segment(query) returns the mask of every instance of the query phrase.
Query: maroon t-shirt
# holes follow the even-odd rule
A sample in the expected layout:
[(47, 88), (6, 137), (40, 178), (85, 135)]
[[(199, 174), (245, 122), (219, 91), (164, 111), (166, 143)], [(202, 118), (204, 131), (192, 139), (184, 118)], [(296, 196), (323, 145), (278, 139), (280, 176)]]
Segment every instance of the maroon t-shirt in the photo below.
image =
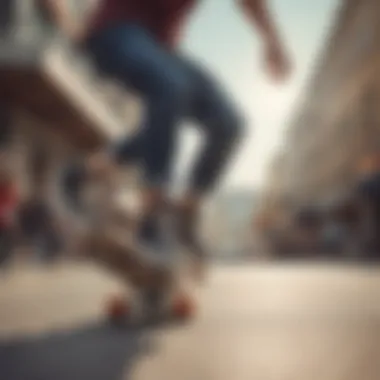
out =
[(137, 22), (144, 26), (158, 38), (158, 40), (168, 46), (173, 47), (178, 41), (183, 25), (190, 10), (194, 7), (198, 0), (101, 0), (90, 25), (90, 31), (95, 32), (110, 25), (120, 22)]

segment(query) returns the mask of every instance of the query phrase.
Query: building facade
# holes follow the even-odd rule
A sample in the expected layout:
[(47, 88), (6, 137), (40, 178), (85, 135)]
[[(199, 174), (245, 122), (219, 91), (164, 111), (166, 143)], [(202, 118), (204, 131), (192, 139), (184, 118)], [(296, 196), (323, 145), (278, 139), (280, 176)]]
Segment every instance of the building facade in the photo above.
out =
[[(380, 4), (377, 0), (342, 0), (333, 29), (329, 37), (326, 47), (315, 68), (314, 73), (302, 97), (302, 101), (288, 128), (285, 144), (286, 150), (283, 165), (282, 185), (276, 184), (278, 198), (287, 198), (293, 206), (293, 211), (306, 205), (322, 205), (342, 198), (354, 188), (357, 178), (357, 165), (361, 157), (380, 147), (380, 126), (379, 121), (380, 87)], [(273, 192), (272, 185), (267, 183), (267, 192)]]

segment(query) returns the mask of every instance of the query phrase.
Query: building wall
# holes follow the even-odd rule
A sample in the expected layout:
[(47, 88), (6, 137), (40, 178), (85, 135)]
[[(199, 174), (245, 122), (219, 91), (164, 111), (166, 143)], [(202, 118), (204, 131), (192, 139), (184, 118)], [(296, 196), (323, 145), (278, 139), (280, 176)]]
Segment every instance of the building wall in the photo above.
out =
[[(356, 163), (362, 154), (369, 150), (380, 130), (379, 124), (374, 120), (380, 101), (379, 92), (380, 36), (380, 6), (377, 0), (350, 1), (346, 0), (342, 4), (329, 42), (303, 97), (303, 102), (288, 129), (287, 140), (287, 161), (288, 168), (283, 170), (290, 174), (284, 179), (287, 183), (283, 187), (302, 203), (315, 202), (334, 193), (339, 193), (354, 183)], [(373, 120), (367, 120), (370, 114)]]

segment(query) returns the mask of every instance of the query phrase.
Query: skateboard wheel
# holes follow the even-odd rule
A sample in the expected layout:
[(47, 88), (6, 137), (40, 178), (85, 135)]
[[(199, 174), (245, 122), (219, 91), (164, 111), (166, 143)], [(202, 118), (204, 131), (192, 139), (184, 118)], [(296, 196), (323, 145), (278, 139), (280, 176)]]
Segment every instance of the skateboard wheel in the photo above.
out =
[(130, 306), (125, 298), (118, 296), (113, 296), (108, 300), (107, 309), (107, 314), (110, 320), (113, 321), (120, 321), (126, 318), (130, 313)]
[(175, 317), (182, 319), (189, 319), (194, 316), (196, 310), (195, 304), (191, 297), (187, 295), (180, 295), (179, 297), (175, 298), (175, 299), (172, 306), (172, 310)]

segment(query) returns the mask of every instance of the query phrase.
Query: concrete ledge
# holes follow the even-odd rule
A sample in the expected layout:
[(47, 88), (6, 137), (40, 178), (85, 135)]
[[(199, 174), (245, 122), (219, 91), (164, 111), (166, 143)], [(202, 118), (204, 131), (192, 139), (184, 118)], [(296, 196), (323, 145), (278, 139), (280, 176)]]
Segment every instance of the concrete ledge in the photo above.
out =
[(88, 146), (94, 146), (115, 138), (122, 133), (125, 127), (123, 121), (117, 115), (113, 114), (112, 105), (103, 98), (99, 92), (100, 78), (90, 74), (91, 70), (83, 65), (83, 58), (59, 40), (46, 44), (30, 46), (22, 46), (10, 43), (0, 42), (0, 99), (25, 108), (47, 121), (58, 126), (62, 132), (72, 134), (76, 143)]

